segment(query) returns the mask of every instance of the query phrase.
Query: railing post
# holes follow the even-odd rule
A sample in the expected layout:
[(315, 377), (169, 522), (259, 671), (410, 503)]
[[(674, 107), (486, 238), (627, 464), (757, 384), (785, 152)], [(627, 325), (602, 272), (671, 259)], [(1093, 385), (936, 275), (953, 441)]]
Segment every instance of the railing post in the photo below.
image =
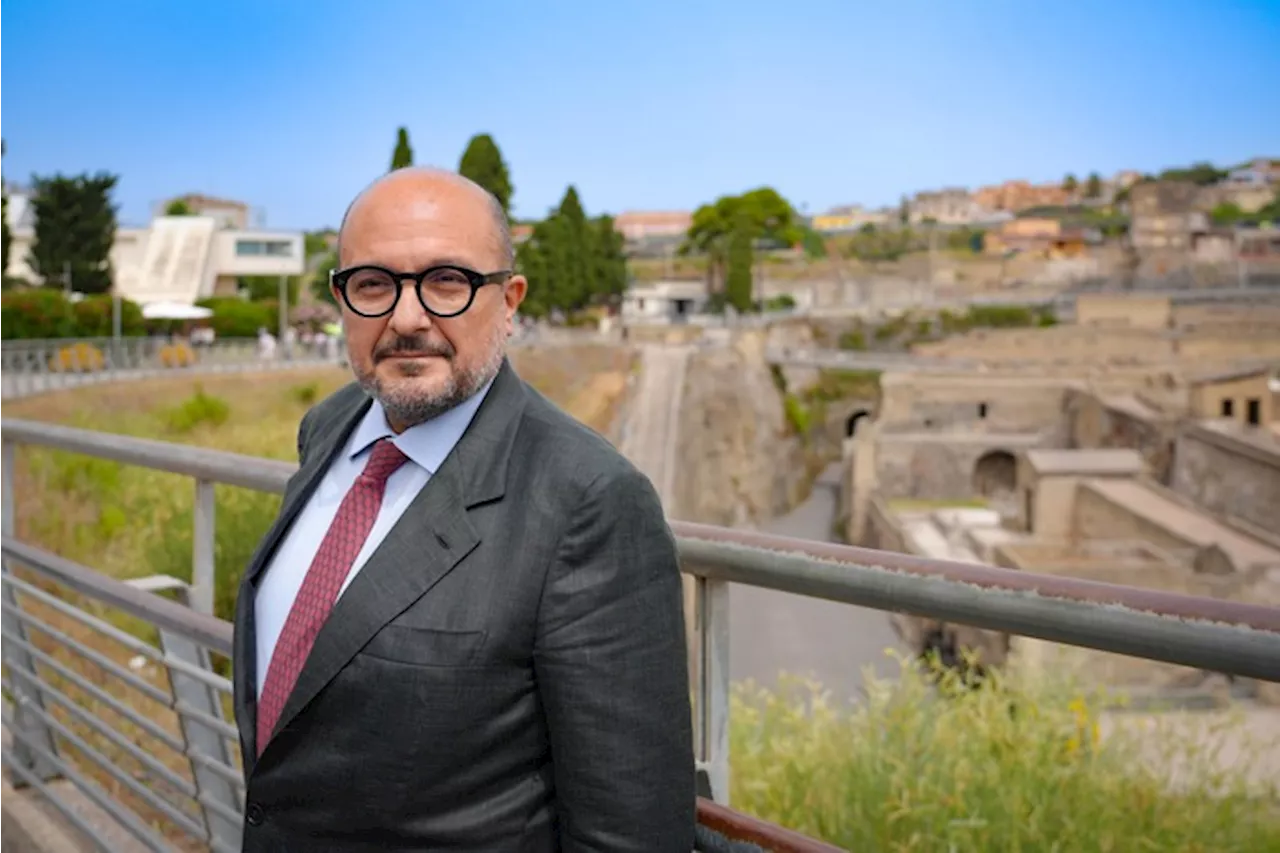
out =
[[(167, 667), (170, 684), (180, 722), (192, 778), (199, 794), (198, 802), (211, 838), (224, 850), (239, 850), (241, 842), (242, 823), (230, 819), (228, 813), (239, 815), (243, 812), (242, 798), (234, 784), (195, 757), (201, 755), (227, 767), (235, 767), (234, 759), (223, 735), (185, 711), (190, 711), (219, 720), (226, 720), (218, 692), (206, 683), (172, 667)], [(167, 660), (174, 659), (209, 672), (213, 671), (207, 650), (195, 642), (179, 634), (161, 629), (159, 635), (161, 648)], [(178, 579), (164, 575), (133, 580), (130, 584), (154, 593), (174, 591), (180, 602), (189, 606), (192, 589)]]
[(189, 595), (191, 608), (203, 613), (213, 614), (215, 595), (215, 484), (210, 480), (198, 479), (195, 484), (195, 498), (193, 510), (193, 554), (192, 581)]
[(695, 739), (699, 760), (710, 784), (712, 799), (723, 805), (729, 805), (729, 698), (730, 682), (729, 659), (729, 582), (708, 579), (700, 576), (695, 579), (695, 595), (697, 662), (697, 735)]
[[(23, 737), (15, 736), (12, 741), (13, 756), (28, 770), (43, 782), (59, 775), (51, 763), (29, 747), (29, 742), (48, 755), (56, 755), (57, 748), (48, 725), (41, 719), (44, 707), (42, 694), (31, 686), (40, 683), (31, 655), (11, 642), (3, 645), (3, 661), (10, 670), (19, 670), (29, 675), (30, 679), (10, 678), (10, 688), (13, 698), (12, 721)], [(15, 465), (15, 443), (4, 440), (0, 454), (2, 485), (2, 527), (4, 537), (16, 536)], [(0, 594), (7, 605), (2, 616), (3, 632), (29, 643), (27, 627), (13, 612), (19, 608), (12, 585), (4, 581)], [(7, 582), (12, 570), (5, 559), (0, 567)], [(14, 775), (14, 785), (21, 785), (22, 781)]]

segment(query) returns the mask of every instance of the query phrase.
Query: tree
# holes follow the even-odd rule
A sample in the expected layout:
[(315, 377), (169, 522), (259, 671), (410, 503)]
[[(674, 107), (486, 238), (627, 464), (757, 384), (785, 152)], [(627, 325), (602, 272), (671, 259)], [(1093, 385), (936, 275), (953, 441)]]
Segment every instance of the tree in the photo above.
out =
[(622, 235), (616, 231), (611, 217), (603, 216), (590, 220), (586, 215), (575, 187), (569, 186), (559, 206), (546, 218), (535, 224), (532, 235), (517, 250), (517, 269), (529, 279), (530, 287), (521, 311), (536, 318), (555, 310), (574, 312), (593, 304), (615, 301), (625, 290), (627, 279)]
[(460, 174), (475, 182), (495, 196), (501, 205), (503, 212), (509, 215), (511, 198), (513, 194), (508, 168), (497, 145), (489, 134), (479, 134), (471, 138), (461, 158), (459, 169)]
[(753, 224), (748, 214), (740, 208), (735, 214), (729, 242), (725, 295), (726, 301), (741, 313), (749, 312), (753, 306), (753, 282), (752, 277), (753, 257)]
[(413, 152), (410, 146), (407, 129), (403, 126), (398, 129), (396, 146), (393, 152), (390, 171), (408, 167), (413, 165)]
[[(7, 270), (9, 259), (12, 237), (8, 222), (7, 206), (8, 202), (7, 187), (0, 177), (0, 280), (7, 276)], [(0, 157), (4, 156), (5, 148), (3, 140), (0, 140)]]
[(175, 199), (168, 204), (165, 210), (165, 216), (191, 216), (195, 213), (184, 199)]
[[(112, 273), (109, 256), (116, 233), (116, 210), (111, 201), (110, 195), (118, 180), (117, 176), (101, 172), (92, 176), (65, 177), (59, 174), (49, 178), (34, 177), (32, 204), (35, 217), (35, 233), (30, 255), (33, 268), (47, 286), (58, 287), (71, 286), (74, 290), (88, 294), (109, 292), (112, 284)], [(72, 280), (65, 280), (69, 271)]]
[(1098, 172), (1091, 172), (1087, 179), (1084, 193), (1086, 198), (1097, 198), (1101, 196), (1102, 192), (1102, 182)]
[(336, 252), (331, 252), (317, 264), (311, 276), (309, 287), (312, 294), (319, 301), (334, 305), (338, 305), (338, 300), (333, 293), (329, 283), (329, 272), (338, 267), (338, 258)]
[(1074, 194), (1078, 187), (1078, 182), (1074, 174), (1068, 173), (1065, 177), (1061, 185), (1064, 192), (1070, 194)]
[(708, 274), (714, 287), (726, 263), (730, 238), (738, 222), (739, 212), (744, 216), (745, 226), (753, 239), (795, 245), (803, 240), (803, 231), (792, 207), (774, 188), (762, 187), (737, 196), (723, 196), (710, 205), (702, 205), (695, 212), (681, 248), (681, 253), (702, 252), (708, 256)]

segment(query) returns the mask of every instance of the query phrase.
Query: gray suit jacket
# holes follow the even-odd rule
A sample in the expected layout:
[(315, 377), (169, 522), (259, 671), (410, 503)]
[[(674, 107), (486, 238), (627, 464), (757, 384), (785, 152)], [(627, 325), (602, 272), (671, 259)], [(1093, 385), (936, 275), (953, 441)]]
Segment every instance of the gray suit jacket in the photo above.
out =
[(695, 802), (690, 700), (680, 580), (674, 541), (651, 483), (606, 442), (528, 387), (506, 362), (465, 435), (340, 598), (318, 637), (266, 750), (257, 757), (255, 670), (254, 598), (263, 567), (371, 401), (356, 384), (345, 387), (306, 413), (299, 430), (300, 469), (288, 484), (280, 515), (250, 563), (241, 586), (235, 622), (234, 697), (247, 785), (244, 851), (629, 851), (688, 853), (694, 844)]

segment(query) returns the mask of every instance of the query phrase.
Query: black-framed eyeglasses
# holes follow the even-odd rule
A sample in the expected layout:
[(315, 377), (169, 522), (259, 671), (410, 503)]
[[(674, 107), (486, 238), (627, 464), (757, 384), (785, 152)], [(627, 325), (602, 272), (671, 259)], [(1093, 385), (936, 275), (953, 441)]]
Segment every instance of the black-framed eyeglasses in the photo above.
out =
[(470, 308), (478, 290), (485, 285), (505, 283), (514, 273), (510, 270), (482, 273), (462, 267), (450, 265), (435, 266), (418, 273), (399, 273), (374, 265), (361, 265), (330, 272), (330, 282), (342, 295), (344, 301), (353, 312), (363, 317), (374, 318), (390, 314), (398, 303), (405, 281), (412, 281), (422, 308), (433, 316), (446, 318), (460, 315)]

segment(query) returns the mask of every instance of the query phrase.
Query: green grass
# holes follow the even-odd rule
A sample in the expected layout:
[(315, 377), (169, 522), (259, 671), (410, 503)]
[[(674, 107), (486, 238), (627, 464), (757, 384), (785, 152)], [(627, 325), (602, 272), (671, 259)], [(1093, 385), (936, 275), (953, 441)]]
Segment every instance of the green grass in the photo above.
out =
[(840, 708), (814, 683), (792, 679), (772, 693), (750, 684), (739, 686), (731, 702), (731, 804), (735, 808), (853, 851), (966, 851), (1176, 851), (1280, 851), (1280, 820), (1275, 791), (1248, 790), (1241, 767), (1228, 778), (1210, 767), (1216, 742), (1211, 738), (1193, 746), (1176, 737), (1162, 738), (1168, 759), (1198, 769), (1193, 782), (1173, 792), (1159, 768), (1169, 765), (1140, 761), (1140, 743), (1122, 730), (1100, 737), (1099, 712), (1108, 697), (1078, 691), (1069, 679), (996, 678), (974, 690), (947, 674), (936, 684), (914, 665), (906, 665), (897, 683), (870, 679), (867, 699), (854, 709)]

